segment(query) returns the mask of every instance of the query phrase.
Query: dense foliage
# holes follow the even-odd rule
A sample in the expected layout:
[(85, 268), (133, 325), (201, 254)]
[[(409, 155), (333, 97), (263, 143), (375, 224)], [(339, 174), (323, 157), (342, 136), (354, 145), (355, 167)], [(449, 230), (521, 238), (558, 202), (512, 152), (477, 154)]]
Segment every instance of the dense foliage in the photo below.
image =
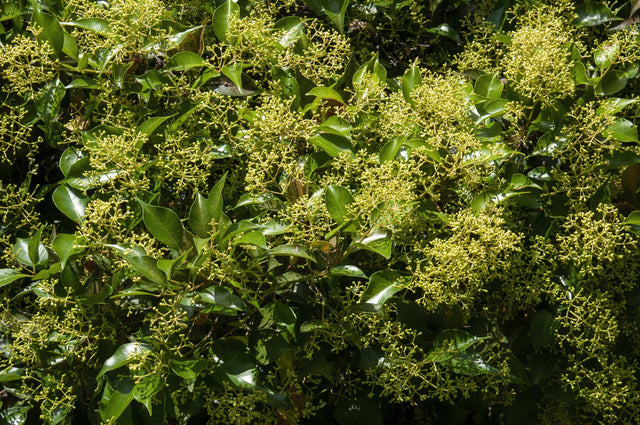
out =
[(640, 222), (639, 66), (638, 1), (419, 0), (351, 2), (347, 0), (222, 1), (135, 0), (3, 0), (0, 6), (0, 315), (0, 423), (15, 424), (540, 424), (629, 424), (640, 418), (640, 253), (638, 249)]

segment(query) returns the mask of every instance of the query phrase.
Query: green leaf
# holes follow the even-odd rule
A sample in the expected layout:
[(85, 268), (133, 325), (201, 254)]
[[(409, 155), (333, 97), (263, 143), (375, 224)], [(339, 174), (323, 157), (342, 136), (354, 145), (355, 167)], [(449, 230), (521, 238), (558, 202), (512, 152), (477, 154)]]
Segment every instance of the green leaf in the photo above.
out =
[(390, 231), (379, 229), (361, 240), (355, 243), (358, 248), (362, 248), (383, 256), (386, 260), (390, 259), (392, 250), (392, 241)]
[(119, 418), (129, 405), (134, 398), (133, 387), (134, 389), (134, 382), (129, 378), (124, 378), (124, 379), (116, 381), (113, 386), (107, 381), (99, 407), (99, 413), (102, 420), (111, 423), (115, 423), (115, 420)]
[(85, 211), (89, 200), (78, 190), (65, 185), (60, 185), (52, 194), (53, 201), (56, 206), (63, 214), (76, 223), (81, 224), (84, 220)]
[(551, 344), (555, 338), (555, 330), (557, 326), (555, 319), (554, 314), (547, 310), (540, 310), (531, 322), (530, 333), (531, 342), (535, 350), (543, 348)]
[(60, 258), (61, 266), (64, 270), (66, 263), (71, 256), (84, 252), (84, 249), (80, 247), (75, 247), (76, 241), (76, 235), (72, 234), (58, 233), (52, 243), (52, 248), (59, 258)]
[(617, 18), (607, 6), (602, 3), (589, 0), (587, 0), (576, 8), (575, 12), (578, 16), (572, 23), (582, 26), (597, 26), (611, 21), (622, 20), (622, 18)]
[(640, 226), (640, 211), (634, 211), (626, 218), (625, 222), (632, 225)]
[(41, 89), (35, 99), (37, 116), (44, 121), (45, 125), (49, 125), (52, 120), (60, 114), (60, 105), (65, 95), (66, 91), (63, 83), (58, 79), (49, 83)]
[(636, 103), (640, 101), (640, 99), (633, 99), (613, 98), (609, 98), (602, 101), (600, 105), (596, 110), (597, 115), (613, 116), (629, 105)]
[(207, 238), (213, 230), (211, 224), (214, 219), (213, 203), (199, 193), (197, 193), (189, 212), (189, 226), (196, 236), (203, 238)]
[(392, 140), (385, 144), (381, 150), (379, 155), (381, 163), (395, 159), (395, 158), (403, 144), (403, 140), (401, 138), (397, 138)]
[(335, 185), (326, 187), (325, 196), (325, 203), (327, 210), (330, 215), (338, 224), (342, 224), (350, 218), (346, 207), (355, 201), (350, 191), (347, 188)]
[(21, 380), (27, 370), (26, 368), (8, 367), (0, 372), (0, 383), (4, 383), (19, 380)]
[(304, 24), (302, 19), (297, 16), (287, 16), (277, 21), (274, 26), (274, 30), (281, 30), (278, 34), (278, 42), (283, 47), (287, 47), (296, 43), (304, 33)]
[(221, 314), (230, 315), (235, 315), (236, 313), (241, 311), (246, 312), (250, 311), (242, 299), (223, 287), (217, 286), (212, 286), (197, 293), (201, 301), (208, 304), (213, 304), (222, 308), (214, 308), (212, 312), (217, 312)]
[(457, 43), (461, 43), (462, 41), (459, 35), (455, 29), (447, 23), (443, 23), (437, 27), (427, 29), (426, 31), (429, 32), (444, 36), (456, 42)]
[(371, 398), (362, 397), (352, 400), (346, 400), (340, 401), (335, 405), (334, 416), (340, 425), (382, 425), (382, 412), (379, 401)]
[(224, 204), (223, 202), (222, 191), (224, 187), (226, 180), (227, 173), (225, 173), (209, 192), (208, 195), (208, 201), (210, 204), (210, 209), (213, 218), (217, 221), (219, 221), (223, 214), (223, 208)]
[(27, 414), (31, 406), (19, 406), (4, 407), (0, 413), (0, 423), (8, 425), (24, 425), (27, 420)]
[(162, 69), (162, 71), (181, 71), (199, 67), (205, 67), (209, 65), (201, 56), (194, 52), (188, 51), (180, 51), (172, 56), (167, 63)]
[(175, 114), (169, 116), (153, 117), (149, 118), (137, 127), (136, 132), (145, 136), (149, 136), (163, 123), (168, 119), (174, 116)]
[(421, 76), (420, 71), (417, 65), (417, 59), (406, 71), (402, 78), (402, 91), (404, 99), (409, 103), (413, 105), (415, 102), (411, 96), (414, 89), (422, 85), (422, 80)]
[(90, 170), (90, 157), (84, 156), (82, 152), (73, 147), (70, 147), (65, 149), (60, 158), (59, 163), (60, 169), (65, 177), (78, 177), (82, 175), (84, 171)]
[(341, 103), (341, 104), (345, 104), (344, 100), (340, 94), (332, 88), (328, 87), (315, 87), (307, 93), (307, 95), (322, 99), (329, 99), (337, 101)]
[(614, 70), (610, 70), (604, 74), (598, 83), (595, 89), (596, 94), (600, 95), (604, 95), (608, 96), (617, 93), (625, 88), (628, 82), (627, 73), (620, 71)]
[(618, 56), (620, 50), (620, 46), (617, 43), (605, 42), (596, 49), (594, 53), (594, 61), (596, 65), (601, 71), (609, 68)]
[(608, 126), (604, 133), (608, 138), (618, 141), (623, 142), (639, 142), (638, 135), (638, 130), (636, 126), (630, 121), (626, 119), (622, 118), (617, 118), (614, 124)]
[(42, 29), (36, 39), (40, 42), (47, 42), (52, 48), (56, 57), (60, 58), (64, 44), (64, 32), (57, 18), (49, 14), (42, 12), (37, 5), (33, 10), (32, 22)]
[(119, 368), (128, 364), (136, 358), (136, 356), (142, 355), (151, 349), (147, 345), (136, 342), (132, 342), (121, 345), (114, 354), (105, 361), (103, 366), (96, 377), (97, 380), (106, 373)]
[(217, 39), (224, 43), (229, 43), (233, 40), (229, 40), (227, 35), (229, 27), (229, 17), (234, 15), (239, 17), (240, 9), (238, 4), (232, 0), (228, 0), (224, 3), (215, 9), (213, 16), (213, 21), (212, 26)]
[(321, 132), (333, 134), (339, 136), (346, 138), (350, 138), (350, 133), (353, 129), (352, 125), (344, 119), (336, 115), (333, 115), (328, 118), (318, 127)]
[(502, 82), (496, 75), (488, 74), (484, 74), (479, 77), (476, 81), (474, 88), (474, 92), (478, 95), (484, 98), (489, 99), (493, 99), (500, 98), (504, 87)]
[(267, 249), (266, 239), (264, 235), (261, 231), (252, 231), (242, 235), (242, 236), (234, 241), (232, 245), (251, 245), (259, 247), (265, 249)]
[(313, 262), (317, 262), (315, 258), (307, 249), (300, 245), (290, 244), (284, 244), (286, 245), (281, 245), (268, 250), (268, 254), (271, 256), (288, 256), (308, 259)]
[(152, 401), (153, 397), (163, 386), (160, 374), (152, 374), (141, 377), (132, 390), (135, 400), (143, 404), (147, 409), (151, 417), (152, 413)]
[(108, 21), (103, 18), (84, 18), (69, 22), (62, 22), (61, 24), (65, 26), (69, 26), (79, 28), (96, 33), (100, 35), (107, 35), (110, 31), (110, 25)]
[(471, 376), (485, 374), (495, 374), (499, 373), (499, 370), (487, 364), (479, 353), (459, 353), (458, 355), (451, 359), (451, 363), (455, 372)]
[(239, 91), (242, 91), (243, 82), (242, 81), (242, 77), (243, 65), (241, 62), (237, 62), (230, 65), (226, 66), (222, 68), (222, 73), (229, 78), (229, 79)]
[(15, 281), (27, 276), (29, 275), (24, 274), (17, 270), (11, 269), (0, 269), (0, 287), (7, 285)]
[(185, 246), (184, 240), (186, 235), (181, 221), (175, 212), (167, 208), (148, 204), (139, 199), (136, 199), (142, 208), (143, 214), (143, 221), (148, 231), (160, 242), (177, 251), (182, 250)]
[(343, 276), (359, 278), (367, 278), (366, 274), (359, 268), (353, 265), (340, 265), (331, 267), (330, 271), (330, 275), (335, 276)]
[(441, 332), (436, 338), (427, 356), (426, 361), (431, 362), (441, 362), (453, 359), (454, 358), (479, 341), (488, 338), (486, 337), (477, 337), (470, 334), (465, 331), (456, 329), (448, 329)]
[(320, 0), (320, 3), (325, 13), (341, 34), (345, 33), (344, 32), (344, 23), (346, 12), (350, 2), (350, 0)]
[(391, 270), (384, 270), (374, 273), (369, 280), (369, 284), (363, 293), (359, 302), (356, 308), (361, 311), (380, 311), (384, 303), (396, 293), (402, 289), (400, 285), (401, 275)]
[(285, 304), (278, 301), (273, 301), (262, 308), (261, 312), (262, 316), (262, 320), (259, 326), (260, 329), (270, 328), (270, 327), (275, 326), (283, 330), (286, 330), (289, 334), (294, 335), (294, 330), (297, 319), (296, 315), (292, 308)]
[(282, 334), (274, 331), (264, 329), (255, 331), (250, 334), (249, 341), (252, 348), (255, 353), (255, 357), (258, 362), (265, 365), (275, 362), (284, 354), (296, 349), (296, 347), (287, 341)]
[(344, 151), (348, 151), (353, 152), (353, 148), (347, 137), (330, 133), (321, 133), (314, 136), (310, 140), (311, 144), (325, 151), (329, 156), (335, 157)]

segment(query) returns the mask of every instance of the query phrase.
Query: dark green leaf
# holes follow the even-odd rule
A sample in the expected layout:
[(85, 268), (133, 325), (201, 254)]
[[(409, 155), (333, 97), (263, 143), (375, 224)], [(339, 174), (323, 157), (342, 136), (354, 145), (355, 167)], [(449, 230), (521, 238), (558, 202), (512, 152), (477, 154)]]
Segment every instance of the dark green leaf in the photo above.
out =
[(417, 65), (417, 59), (412, 65), (405, 73), (402, 78), (402, 91), (405, 101), (413, 105), (415, 102), (411, 96), (412, 91), (422, 84), (422, 80), (421, 76), (420, 71)]
[(147, 229), (157, 240), (171, 248), (180, 251), (184, 246), (185, 232), (182, 223), (176, 213), (169, 209), (164, 207), (150, 205), (138, 199), (138, 201), (142, 208), (143, 214), (143, 220)]
[(638, 130), (636, 126), (630, 121), (626, 119), (622, 118), (617, 118), (614, 124), (608, 126), (604, 133), (608, 138), (618, 141), (623, 142), (639, 142), (638, 135)]
[(620, 18), (615, 17), (609, 8), (602, 3), (589, 0), (587, 0), (576, 8), (575, 12), (578, 16), (572, 23), (582, 26), (595, 26), (615, 20), (623, 20)]
[(474, 88), (475, 93), (483, 98), (492, 99), (500, 98), (504, 87), (502, 82), (496, 75), (490, 74), (484, 74), (477, 79)]
[(12, 367), (8, 367), (0, 372), (0, 383), (4, 383), (19, 380), (24, 376), (27, 369), (25, 368)]
[(163, 123), (174, 115), (158, 117), (153, 117), (149, 118), (137, 127), (136, 132), (145, 136), (149, 136)]
[(60, 104), (65, 95), (66, 91), (63, 83), (58, 78), (54, 81), (49, 83), (41, 89), (35, 99), (36, 107), (36, 112), (39, 118), (44, 121), (45, 125), (49, 125), (52, 120), (60, 114)]
[(65, 185), (61, 185), (54, 191), (52, 196), (54, 204), (63, 214), (75, 222), (81, 225), (84, 220), (85, 211), (89, 200), (78, 190)]
[(364, 311), (380, 311), (384, 303), (396, 293), (401, 290), (401, 275), (391, 270), (383, 270), (375, 273), (370, 277), (369, 284), (363, 293), (357, 308)]
[(163, 68), (163, 71), (181, 71), (198, 67), (205, 67), (209, 65), (199, 54), (189, 51), (180, 51), (171, 57), (167, 63)]
[(232, 0), (228, 0), (218, 7), (216, 9), (213, 15), (213, 21), (212, 26), (216, 36), (221, 42), (228, 43), (232, 43), (233, 40), (228, 40), (229, 17), (234, 15), (239, 17), (240, 9), (237, 3)]
[(612, 95), (622, 90), (626, 87), (628, 80), (627, 75), (624, 71), (610, 70), (604, 74), (597, 85), (595, 90), (597, 95)]
[(344, 33), (344, 22), (347, 8), (351, 0), (320, 0), (320, 4), (321, 4), (325, 13), (341, 34)]
[(447, 329), (440, 333), (435, 340), (427, 357), (426, 361), (435, 362), (441, 362), (453, 359), (454, 358), (476, 343), (486, 338), (477, 337), (470, 334), (465, 331), (456, 329)]
[(344, 151), (348, 151), (353, 152), (353, 148), (347, 137), (330, 133), (321, 133), (312, 137), (310, 141), (313, 145), (325, 151), (329, 156), (335, 157)]
[(136, 358), (136, 356), (143, 355), (144, 352), (149, 351), (149, 347), (147, 345), (136, 342), (132, 342), (121, 345), (112, 356), (107, 359), (96, 377), (98, 379), (107, 372), (117, 369), (128, 364)]
[(276, 326), (281, 329), (288, 331), (292, 336), (294, 333), (294, 329), (297, 317), (292, 308), (285, 304), (278, 301), (273, 301), (262, 308), (261, 313), (263, 317), (259, 327), (262, 329), (271, 327), (272, 326)]
[(160, 374), (152, 374), (141, 377), (135, 385), (133, 389), (133, 398), (144, 405), (149, 413), (149, 415), (152, 415), (152, 398), (163, 386)]
[(230, 65), (226, 66), (222, 68), (222, 72), (225, 76), (229, 78), (229, 79), (237, 89), (241, 92), (243, 88), (242, 73), (243, 69), (243, 65), (241, 62), (237, 62)]
[(327, 186), (325, 194), (325, 202), (327, 210), (332, 218), (339, 224), (343, 223), (349, 219), (350, 214), (348, 213), (347, 206), (355, 201), (349, 190), (344, 187), (335, 185), (333, 186)]
[(290, 244), (281, 245), (268, 250), (268, 254), (272, 256), (287, 256), (303, 258), (307, 259), (313, 262), (317, 262), (315, 258), (307, 249), (300, 245)]
[(390, 259), (392, 251), (392, 246), (393, 246), (390, 232), (385, 230), (376, 230), (376, 231), (355, 243), (355, 245), (359, 248), (365, 249), (380, 255), (386, 259)]
[(462, 41), (459, 35), (455, 29), (447, 23), (443, 23), (437, 27), (427, 29), (427, 31), (433, 33), (444, 36), (456, 42), (457, 43), (461, 43)]
[(467, 375), (495, 374), (499, 373), (499, 370), (487, 364), (479, 353), (460, 353), (450, 360), (455, 372)]
[(62, 23), (62, 25), (76, 27), (102, 35), (107, 35), (110, 30), (110, 26), (108, 21), (103, 18), (84, 18), (69, 22)]
[(47, 42), (52, 48), (56, 57), (60, 57), (61, 55), (64, 44), (64, 32), (57, 18), (49, 14), (42, 12), (39, 7), (35, 7), (33, 13), (32, 22), (42, 29), (37, 38), (39, 42)]
[(223, 308), (218, 310), (214, 309), (213, 312), (219, 312), (222, 314), (228, 314), (235, 315), (237, 311), (242, 311), (246, 312), (250, 311), (247, 307), (243, 300), (226, 289), (218, 286), (213, 286), (198, 292), (198, 296), (203, 303), (214, 304)]
[(72, 256), (83, 252), (85, 248), (76, 247), (76, 235), (72, 234), (58, 233), (52, 243), (52, 248), (59, 258), (61, 263), (61, 267), (64, 268), (68, 259)]
[(3, 407), (3, 408), (0, 412), (0, 423), (3, 425), (25, 425), (27, 418), (27, 414), (31, 406), (21, 406)]
[(331, 267), (330, 272), (331, 275), (352, 277), (359, 278), (367, 278), (366, 274), (362, 270), (355, 266), (351, 265), (339, 265), (337, 266)]
[(531, 342), (535, 350), (536, 349), (540, 349), (549, 345), (555, 340), (555, 330), (557, 326), (555, 320), (554, 314), (547, 310), (542, 310), (537, 313), (531, 323), (530, 332)]
[(115, 382), (113, 386), (107, 381), (99, 407), (99, 413), (102, 420), (112, 423), (119, 418), (134, 398), (133, 390), (134, 384), (132, 380), (128, 378), (123, 379)]

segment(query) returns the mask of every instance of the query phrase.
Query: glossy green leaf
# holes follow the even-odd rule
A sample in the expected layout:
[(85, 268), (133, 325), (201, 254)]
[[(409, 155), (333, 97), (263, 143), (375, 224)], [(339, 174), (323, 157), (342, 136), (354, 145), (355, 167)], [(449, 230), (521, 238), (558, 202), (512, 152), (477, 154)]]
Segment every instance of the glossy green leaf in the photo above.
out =
[(26, 424), (28, 411), (30, 410), (31, 406), (25, 406), (17, 405), (19, 406), (4, 407), (0, 412), (0, 423), (8, 425), (22, 425)]
[(346, 12), (350, 2), (350, 0), (320, 0), (320, 3), (325, 13), (340, 33), (344, 33), (344, 23)]
[(98, 379), (107, 372), (117, 369), (128, 364), (138, 356), (144, 355), (145, 352), (151, 350), (147, 345), (136, 342), (132, 342), (121, 345), (112, 356), (111, 356), (104, 362), (103, 366), (96, 377)]
[(134, 392), (133, 394), (134, 382), (129, 378), (125, 378), (121, 380), (115, 381), (113, 385), (107, 381), (99, 407), (99, 413), (102, 420), (112, 423), (119, 418), (134, 399)]
[(243, 81), (242, 77), (243, 65), (241, 62), (237, 62), (230, 65), (226, 66), (222, 68), (222, 72), (233, 84), (241, 92), (243, 88)]
[(181, 71), (199, 67), (205, 67), (209, 65), (199, 54), (189, 51), (180, 51), (172, 56), (167, 63), (163, 68), (163, 71)]
[(433, 362), (441, 362), (453, 359), (476, 343), (486, 338), (474, 336), (465, 331), (457, 329), (448, 329), (441, 332), (436, 338), (427, 356), (426, 361)]
[(253, 350), (255, 353), (255, 357), (258, 362), (265, 365), (275, 362), (284, 354), (292, 351), (296, 349), (296, 347), (287, 341), (282, 334), (274, 331), (263, 329), (265, 330), (258, 330), (252, 333), (249, 340)]
[(26, 8), (21, 4), (17, 2), (11, 1), (6, 1), (8, 2), (3, 2), (2, 7), (0, 11), (0, 22), (8, 20), (19, 17), (27, 12)]
[(65, 26), (69, 26), (79, 28), (96, 33), (102, 35), (107, 35), (111, 29), (108, 21), (101, 18), (94, 17), (92, 18), (83, 18), (73, 21), (60, 23)]
[(409, 103), (414, 104), (415, 102), (411, 95), (414, 89), (422, 85), (422, 80), (419, 68), (417, 67), (418, 62), (414, 60), (414, 63), (407, 70), (403, 76), (401, 81), (402, 83), (402, 92), (405, 100)]
[(277, 21), (274, 26), (274, 30), (279, 30), (278, 39), (279, 44), (283, 47), (287, 47), (296, 43), (304, 33), (304, 22), (299, 16), (287, 16)]
[(36, 107), (36, 112), (39, 118), (44, 121), (45, 125), (49, 125), (52, 120), (60, 114), (60, 105), (65, 95), (66, 91), (63, 83), (58, 79), (49, 83), (41, 89), (35, 99)]
[(640, 226), (640, 211), (634, 211), (626, 218), (625, 222), (632, 225)]
[(319, 127), (320, 132), (328, 133), (343, 137), (348, 138), (350, 137), (350, 133), (353, 128), (349, 122), (342, 118), (336, 115), (333, 115), (326, 119)]
[(453, 367), (454, 372), (472, 376), (486, 374), (496, 374), (500, 372), (498, 369), (486, 363), (486, 362), (479, 353), (460, 353), (450, 360)]
[(604, 133), (608, 138), (624, 143), (629, 142), (639, 142), (638, 135), (638, 130), (636, 126), (630, 121), (626, 119), (621, 118), (617, 118), (614, 124), (608, 126)]
[(307, 93), (307, 95), (322, 99), (327, 99), (334, 100), (341, 103), (341, 104), (345, 104), (344, 100), (340, 94), (332, 88), (328, 87), (315, 87)]
[(461, 43), (462, 41), (458, 33), (452, 26), (447, 23), (443, 23), (437, 27), (427, 29), (427, 31), (438, 35), (444, 36), (456, 42), (457, 43)]
[(309, 260), (313, 262), (317, 262), (315, 258), (307, 249), (300, 245), (292, 244), (284, 244), (286, 245), (281, 245), (268, 250), (268, 254), (271, 256), (286, 256), (302, 258)]
[(297, 320), (297, 316), (291, 307), (279, 301), (273, 301), (262, 308), (261, 312), (262, 316), (262, 320), (259, 327), (262, 329), (274, 326), (287, 331), (292, 335), (294, 334), (294, 328)]
[(340, 265), (331, 267), (330, 271), (330, 275), (337, 276), (343, 276), (359, 278), (367, 278), (366, 274), (359, 268), (353, 265)]
[(341, 152), (348, 151), (353, 152), (353, 148), (347, 137), (335, 134), (327, 133), (321, 133), (314, 136), (310, 139), (311, 144), (321, 149), (331, 156), (334, 157), (338, 156)]
[(583, 26), (597, 26), (609, 22), (622, 19), (616, 17), (607, 6), (602, 3), (589, 0), (587, 0), (576, 8), (575, 12), (578, 16), (573, 22), (578, 25)]
[(530, 333), (531, 342), (535, 350), (536, 349), (540, 349), (549, 345), (555, 340), (555, 330), (557, 326), (553, 313), (547, 310), (540, 310), (531, 322)]
[(608, 96), (617, 93), (622, 90), (626, 87), (628, 80), (627, 75), (624, 71), (610, 70), (602, 76), (595, 89), (597, 95), (604, 95)]
[(17, 270), (11, 269), (0, 269), (0, 287), (7, 285), (15, 281), (28, 276), (24, 274)]
[(90, 159), (75, 147), (66, 148), (60, 157), (59, 164), (60, 169), (65, 177), (77, 177), (81, 176), (83, 172), (90, 169)]
[(390, 141), (384, 145), (380, 152), (380, 162), (384, 162), (394, 160), (403, 144), (403, 139), (397, 138)]
[(62, 185), (57, 187), (52, 196), (54, 204), (63, 214), (76, 223), (81, 224), (84, 220), (85, 212), (89, 199), (78, 190), (66, 185)]
[(226, 289), (219, 286), (212, 286), (203, 290), (202, 290), (197, 293), (202, 302), (210, 304), (214, 304), (223, 308), (218, 310), (214, 309), (213, 312), (219, 312), (222, 314), (227, 314), (231, 313), (233, 315), (240, 311), (246, 312), (250, 311), (243, 300)]
[(344, 187), (335, 185), (333, 186), (327, 186), (325, 193), (325, 204), (328, 212), (333, 219), (339, 224), (343, 223), (351, 218), (346, 207), (355, 201), (349, 190)]
[(612, 116), (616, 114), (626, 107), (626, 106), (631, 105), (640, 101), (640, 99), (633, 99), (613, 98), (609, 98), (602, 101), (600, 106), (595, 110), (598, 115)]
[(211, 224), (214, 219), (213, 203), (199, 193), (197, 193), (189, 212), (189, 226), (196, 236), (206, 239), (213, 230), (213, 228)]
[(231, 43), (233, 40), (228, 39), (229, 17), (234, 16), (239, 16), (240, 8), (237, 3), (232, 0), (228, 0), (214, 10), (212, 27), (216, 36), (221, 42), (227, 43)]
[(373, 252), (382, 256), (386, 259), (390, 259), (392, 251), (392, 246), (391, 233), (386, 230), (376, 230), (376, 231), (355, 243), (355, 246)]
[(42, 29), (37, 38), (39, 42), (47, 42), (52, 48), (56, 57), (60, 57), (61, 55), (64, 43), (64, 31), (56, 17), (41, 11), (39, 7), (35, 7), (33, 11), (32, 22)]
[(132, 391), (134, 399), (144, 405), (149, 413), (149, 415), (153, 415), (152, 408), (152, 400), (154, 395), (164, 386), (160, 374), (152, 374), (141, 377), (134, 387)]
[(76, 246), (77, 239), (76, 235), (72, 234), (58, 233), (52, 243), (51, 247), (58, 256), (60, 260), (62, 269), (71, 256), (84, 252), (84, 248)]
[(401, 284), (401, 275), (391, 270), (382, 270), (371, 275), (368, 286), (363, 293), (356, 309), (367, 311), (380, 311), (385, 302), (395, 294), (402, 289)]
[(138, 199), (138, 202), (142, 208), (143, 214), (143, 220), (147, 229), (157, 240), (171, 248), (180, 251), (184, 246), (185, 232), (182, 223), (176, 213), (168, 208), (150, 205)]
[(149, 136), (163, 123), (170, 118), (175, 115), (171, 115), (169, 116), (153, 117), (149, 118), (142, 123), (137, 127), (136, 132), (145, 136)]
[(251, 245), (259, 247), (265, 249), (267, 249), (266, 239), (264, 235), (261, 231), (252, 231), (244, 234), (233, 242), (233, 245)]
[(615, 60), (619, 54), (620, 47), (617, 43), (613, 42), (605, 42), (596, 49), (594, 53), (594, 61), (596, 65), (601, 71), (609, 68)]
[[(8, 367), (1, 371), (0, 372), (0, 383), (10, 382), (22, 379), (26, 372), (28, 368), (20, 367), (21, 368), (15, 367)], [(0, 273), (1, 275), (1, 270)]]
[(475, 83), (474, 90), (476, 94), (485, 98), (490, 99), (495, 99), (501, 97), (504, 86), (502, 82), (496, 75), (490, 74), (484, 74), (477, 79)]

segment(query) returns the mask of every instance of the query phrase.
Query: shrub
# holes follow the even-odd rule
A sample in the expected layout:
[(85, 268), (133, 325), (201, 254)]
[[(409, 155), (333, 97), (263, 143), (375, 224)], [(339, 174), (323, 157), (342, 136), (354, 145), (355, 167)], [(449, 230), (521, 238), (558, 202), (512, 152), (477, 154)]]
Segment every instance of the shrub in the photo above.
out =
[(174, 2), (157, 0), (97, 2), (86, 0), (28, 2), (4, 2), (0, 14), (1, 143), (0, 170), (0, 290), (3, 296), (0, 327), (0, 420), (7, 423), (212, 424), (325, 424), (338, 423), (531, 424), (632, 423), (640, 414), (638, 362), (640, 181), (638, 82), (640, 55), (636, 2), (474, 1), (351, 2), (347, 0)]

